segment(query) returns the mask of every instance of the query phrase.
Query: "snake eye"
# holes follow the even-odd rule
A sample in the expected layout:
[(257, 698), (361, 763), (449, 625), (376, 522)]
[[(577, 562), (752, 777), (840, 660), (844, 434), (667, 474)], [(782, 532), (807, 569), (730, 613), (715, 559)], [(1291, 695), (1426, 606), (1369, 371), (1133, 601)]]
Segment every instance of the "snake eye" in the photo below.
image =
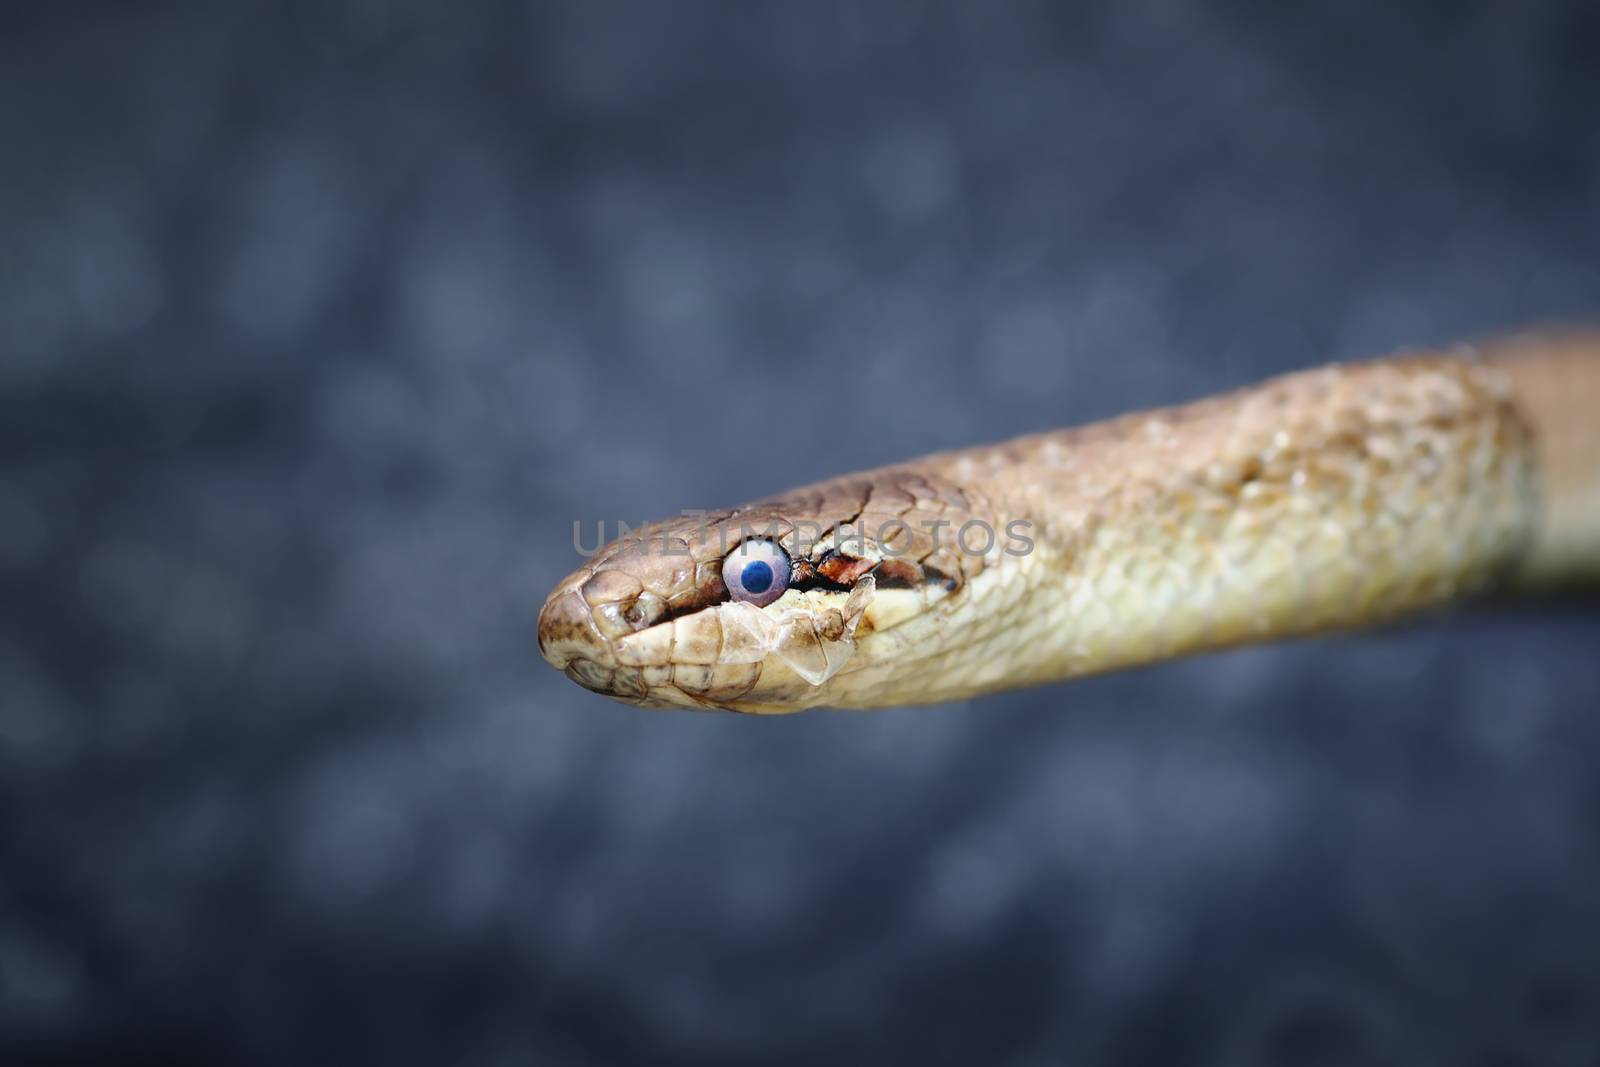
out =
[(774, 542), (767, 540), (750, 540), (742, 543), (725, 557), (722, 569), (723, 581), (733, 599), (752, 603), (759, 608), (777, 600), (788, 586), (790, 575), (790, 561), (783, 549)]

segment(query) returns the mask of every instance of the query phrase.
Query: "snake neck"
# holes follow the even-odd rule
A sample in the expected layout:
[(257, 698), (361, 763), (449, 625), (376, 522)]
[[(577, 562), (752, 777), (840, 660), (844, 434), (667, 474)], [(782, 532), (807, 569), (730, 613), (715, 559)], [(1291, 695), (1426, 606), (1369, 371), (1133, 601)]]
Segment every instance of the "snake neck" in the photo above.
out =
[[(1023, 517), (1040, 531), (1036, 552), (987, 570), (969, 592), (974, 601), (988, 597), (987, 614), (958, 613), (951, 627), (963, 635), (917, 683), (934, 699), (1127, 667), (1206, 649), (1365, 624), (1446, 602), (1523, 566), (1544, 537), (1536, 426), (1520, 405), (1516, 382), (1496, 363), (1421, 355), (1303, 372), (1210, 400), (935, 458), (941, 470), (956, 481), (982, 480), (1009, 509), (995, 521)], [(944, 663), (961, 684), (939, 685)]]

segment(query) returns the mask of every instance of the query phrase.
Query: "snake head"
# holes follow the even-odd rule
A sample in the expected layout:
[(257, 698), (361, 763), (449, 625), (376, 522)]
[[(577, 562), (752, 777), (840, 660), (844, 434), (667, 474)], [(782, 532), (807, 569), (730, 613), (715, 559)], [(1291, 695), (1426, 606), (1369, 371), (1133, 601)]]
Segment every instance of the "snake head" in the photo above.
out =
[[(859, 484), (837, 483), (715, 515), (694, 514), (642, 527), (606, 545), (551, 592), (539, 616), (539, 645), (545, 659), (583, 687), (624, 702), (647, 707), (717, 708), (764, 713), (791, 711), (822, 704), (860, 704), (849, 683), (854, 674), (898, 650), (894, 631), (956, 595), (975, 565), (905, 518), (922, 502), (941, 513), (966, 502), (939, 498), (924, 476), (915, 479), (922, 496), (898, 490), (880, 478)], [(752, 592), (739, 575), (760, 576), (760, 588)], [(746, 559), (756, 559), (756, 570), (742, 571)]]

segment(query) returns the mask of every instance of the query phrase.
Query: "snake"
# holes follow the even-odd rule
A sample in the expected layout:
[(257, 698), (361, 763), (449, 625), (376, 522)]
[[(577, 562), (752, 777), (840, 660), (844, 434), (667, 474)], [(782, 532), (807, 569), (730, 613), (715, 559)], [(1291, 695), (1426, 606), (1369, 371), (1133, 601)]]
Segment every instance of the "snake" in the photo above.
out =
[(955, 701), (1252, 643), (1365, 627), (1499, 590), (1539, 590), (1586, 582), (1600, 575), (1600, 333), (1548, 328), (1440, 350), (1414, 350), (1295, 372), (1210, 398), (924, 457), (824, 481), (732, 509), (690, 512), (621, 532), (553, 588), (538, 615), (538, 643), (544, 659), (586, 689), (635, 706), (782, 713), (817, 707), (875, 708)]

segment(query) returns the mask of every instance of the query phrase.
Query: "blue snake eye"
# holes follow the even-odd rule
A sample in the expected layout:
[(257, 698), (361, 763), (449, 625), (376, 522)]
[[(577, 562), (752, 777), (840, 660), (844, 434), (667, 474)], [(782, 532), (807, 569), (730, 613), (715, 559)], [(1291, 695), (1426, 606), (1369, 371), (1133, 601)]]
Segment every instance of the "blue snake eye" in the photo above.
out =
[(790, 574), (790, 560), (780, 545), (768, 540), (751, 540), (743, 543), (728, 554), (723, 563), (722, 577), (731, 597), (761, 607), (778, 599), (788, 586)]
[(757, 595), (766, 592), (773, 580), (771, 565), (761, 559), (747, 563), (741, 572), (741, 582), (746, 592)]

